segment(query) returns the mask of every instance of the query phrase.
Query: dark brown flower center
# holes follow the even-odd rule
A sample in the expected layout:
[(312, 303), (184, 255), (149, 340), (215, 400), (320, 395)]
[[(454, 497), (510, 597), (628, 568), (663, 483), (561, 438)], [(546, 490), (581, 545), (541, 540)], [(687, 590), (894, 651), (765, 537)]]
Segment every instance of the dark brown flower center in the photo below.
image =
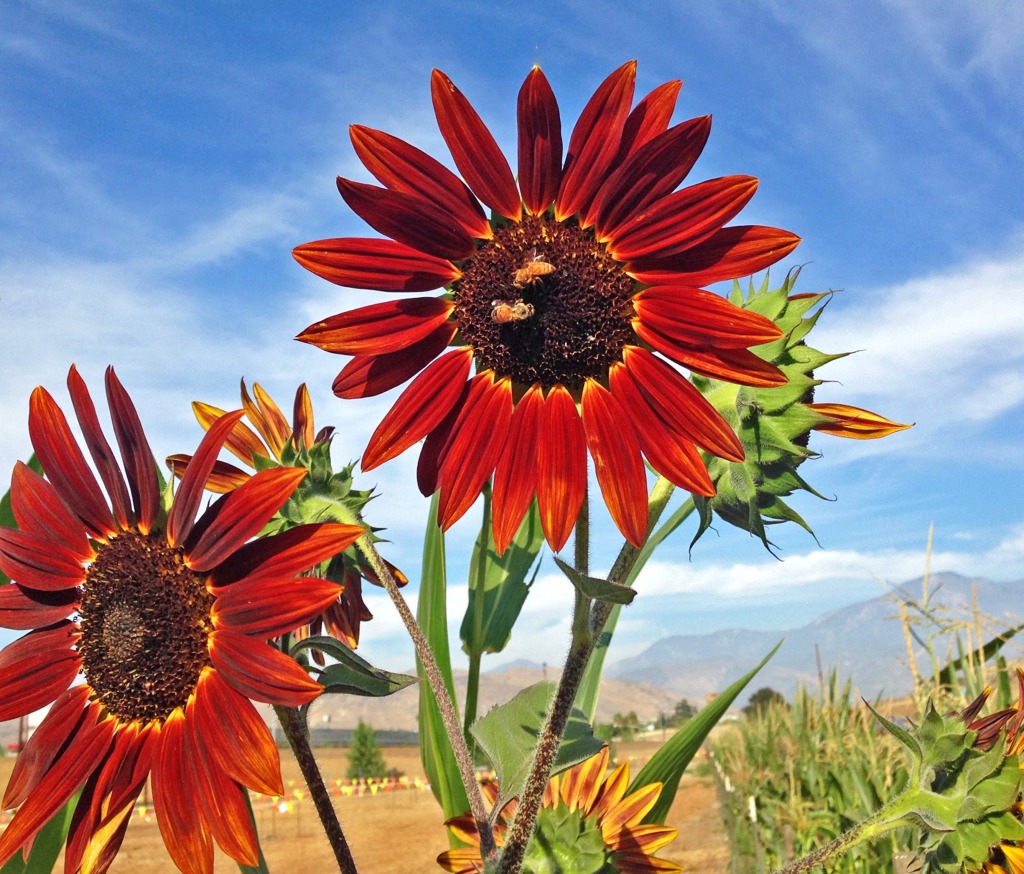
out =
[(161, 720), (187, 701), (204, 667), (210, 664), (206, 641), (212, 629), (210, 614), (214, 600), (201, 578), (186, 567), (181, 550), (170, 547), (162, 534), (146, 535), (127, 531), (103, 546), (87, 572), (79, 612), (82, 635), (78, 647), (86, 680), (104, 705), (122, 722)]
[(478, 370), (489, 368), (525, 387), (537, 382), (547, 387), (560, 383), (578, 395), (587, 377), (605, 379), (610, 365), (621, 358), (622, 346), (636, 339), (629, 322), (633, 314), (630, 301), (635, 289), (634, 282), (596, 240), (592, 232), (546, 218), (528, 217), (521, 222), (500, 227), (465, 267), (463, 276), (452, 288), (462, 339), (473, 347)]

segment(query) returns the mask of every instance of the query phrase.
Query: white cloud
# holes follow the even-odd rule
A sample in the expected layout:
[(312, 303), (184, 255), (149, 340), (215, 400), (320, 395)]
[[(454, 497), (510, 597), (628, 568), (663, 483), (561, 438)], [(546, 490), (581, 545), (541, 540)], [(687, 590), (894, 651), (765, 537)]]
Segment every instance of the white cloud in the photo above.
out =
[(1018, 236), (1009, 254), (973, 262), (838, 301), (837, 311), (826, 314), (814, 332), (812, 343), (825, 351), (865, 350), (829, 364), (821, 375), (842, 385), (828, 389), (828, 399), (876, 407), (878, 411), (898, 419), (918, 421), (920, 430), (960, 427), (968, 420), (981, 424), (997, 421), (1024, 401), (1024, 346), (1020, 343), (1024, 315), (1024, 237)]

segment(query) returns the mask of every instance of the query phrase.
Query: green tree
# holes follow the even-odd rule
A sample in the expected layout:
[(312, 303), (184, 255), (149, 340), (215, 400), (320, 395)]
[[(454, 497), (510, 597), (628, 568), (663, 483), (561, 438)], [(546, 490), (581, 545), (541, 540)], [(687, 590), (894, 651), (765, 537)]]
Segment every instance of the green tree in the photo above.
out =
[(677, 704), (671, 717), (669, 717), (668, 724), (674, 726), (678, 726), (684, 723), (698, 712), (697, 708), (686, 699), (682, 699)]
[(751, 695), (746, 706), (742, 708), (744, 714), (749, 717), (758, 715), (770, 706), (779, 706), (788, 707), (785, 697), (780, 693), (769, 687), (762, 687)]
[(353, 734), (351, 745), (348, 755), (349, 764), (346, 775), (349, 779), (382, 778), (387, 775), (387, 767), (380, 747), (377, 741), (374, 729), (368, 724), (360, 720)]

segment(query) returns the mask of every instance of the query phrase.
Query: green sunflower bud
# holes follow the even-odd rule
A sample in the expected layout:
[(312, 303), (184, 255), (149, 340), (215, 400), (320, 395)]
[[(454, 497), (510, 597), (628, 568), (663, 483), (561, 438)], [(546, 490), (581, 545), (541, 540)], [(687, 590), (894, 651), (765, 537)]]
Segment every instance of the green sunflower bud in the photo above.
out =
[(751, 279), (746, 297), (736, 281), (729, 302), (771, 319), (784, 334), (777, 340), (750, 349), (761, 358), (775, 365), (788, 378), (785, 385), (770, 387), (742, 386), (694, 375), (694, 384), (734, 428), (746, 452), (743, 463), (710, 456), (707, 467), (717, 490), (713, 497), (694, 496), (700, 523), (691, 547), (712, 524), (714, 515), (758, 537), (768, 549), (773, 548), (766, 531), (770, 525), (794, 521), (814, 536), (809, 524), (783, 499), (800, 490), (824, 499), (798, 472), (799, 465), (818, 454), (807, 447), (812, 429), (844, 437), (875, 438), (909, 427), (869, 412), (841, 405), (813, 403), (815, 388), (822, 383), (815, 372), (830, 362), (850, 353), (827, 354), (811, 347), (805, 339), (819, 319), (832, 292), (809, 294), (791, 294), (800, 270), (792, 270), (778, 289), (768, 289), (768, 275), (757, 289)]
[(1016, 815), (1022, 776), (1018, 755), (1008, 754), (1006, 737), (1002, 732), (991, 746), (978, 745), (978, 731), (972, 729), (961, 712), (943, 716), (930, 706), (920, 726), (907, 731), (880, 717), (880, 722), (907, 750), (910, 760), (910, 773), (907, 790), (887, 808), (890, 824), (918, 826), (922, 831), (921, 849), (924, 863), (923, 871), (948, 873), (981, 871), (993, 848), (1001, 843), (1024, 839), (1024, 827)]

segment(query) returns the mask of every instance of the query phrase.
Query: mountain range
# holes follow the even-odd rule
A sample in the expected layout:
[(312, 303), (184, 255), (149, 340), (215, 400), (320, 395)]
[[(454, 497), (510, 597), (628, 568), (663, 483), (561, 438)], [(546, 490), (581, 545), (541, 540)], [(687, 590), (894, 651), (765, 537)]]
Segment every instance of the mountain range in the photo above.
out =
[[(973, 649), (1024, 620), (1024, 581), (1001, 583), (949, 573), (931, 574), (927, 584), (928, 600), (924, 605), (922, 578), (894, 587), (891, 593), (824, 614), (803, 627), (784, 631), (725, 630), (703, 635), (676, 635), (661, 639), (636, 656), (610, 664), (604, 673), (611, 679), (643, 681), (697, 702), (723, 689), (756, 664), (782, 639), (782, 646), (738, 700), (746, 702), (748, 693), (766, 685), (790, 699), (800, 685), (817, 686), (835, 670), (843, 683), (849, 679), (859, 695), (869, 699), (907, 694), (913, 689), (912, 663), (907, 648), (908, 628), (914, 632), (913, 660), (921, 674), (932, 675), (929, 649), (922, 645), (930, 632), (935, 634), (930, 648), (941, 666), (957, 655), (955, 637), (958, 633), (966, 646)], [(1021, 657), (1012, 639), (1003, 649), (1010, 660)], [(900, 618), (901, 601), (908, 621), (905, 628)], [(932, 622), (922, 622), (925, 605)]]

